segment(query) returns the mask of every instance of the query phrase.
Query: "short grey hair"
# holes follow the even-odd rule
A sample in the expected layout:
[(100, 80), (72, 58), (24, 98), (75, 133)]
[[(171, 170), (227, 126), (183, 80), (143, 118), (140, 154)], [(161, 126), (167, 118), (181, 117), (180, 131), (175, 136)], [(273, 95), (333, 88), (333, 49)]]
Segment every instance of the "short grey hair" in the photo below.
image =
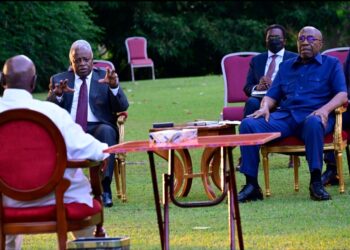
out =
[(91, 54), (93, 58), (93, 52), (90, 44), (85, 40), (78, 40), (76, 41), (72, 44), (70, 49), (69, 56), (70, 60), (72, 60), (72, 57), (71, 57), (74, 50), (77, 50), (75, 49), (80, 48), (84, 47), (88, 49), (88, 50), (91, 51)]

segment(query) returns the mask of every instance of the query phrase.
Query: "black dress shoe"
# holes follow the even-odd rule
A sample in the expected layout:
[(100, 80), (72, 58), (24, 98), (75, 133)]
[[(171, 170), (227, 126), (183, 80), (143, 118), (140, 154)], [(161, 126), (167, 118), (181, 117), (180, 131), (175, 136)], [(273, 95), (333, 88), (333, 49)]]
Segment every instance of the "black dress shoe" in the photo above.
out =
[(238, 195), (238, 199), (239, 203), (241, 203), (249, 201), (263, 200), (263, 194), (260, 187), (255, 187), (254, 185), (250, 184), (246, 184), (239, 193)]
[(103, 192), (102, 195), (102, 199), (104, 207), (112, 207), (113, 205), (112, 199), (112, 195), (109, 193)]
[(322, 186), (322, 182), (318, 181), (319, 182), (314, 182), (310, 184), (309, 188), (310, 194), (310, 198), (314, 200), (321, 201), (326, 200), (330, 200), (331, 198), (331, 197), (327, 191), (325, 190), (323, 184)]
[(335, 169), (328, 169), (322, 174), (321, 179), (322, 183), (324, 186), (333, 185), (339, 185), (339, 178)]

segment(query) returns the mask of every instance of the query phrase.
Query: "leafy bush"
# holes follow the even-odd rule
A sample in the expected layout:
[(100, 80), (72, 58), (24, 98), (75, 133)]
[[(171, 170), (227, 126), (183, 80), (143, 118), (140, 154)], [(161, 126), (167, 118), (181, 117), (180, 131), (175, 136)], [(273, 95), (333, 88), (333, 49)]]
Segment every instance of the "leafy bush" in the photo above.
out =
[(51, 75), (67, 69), (69, 62), (68, 56), (70, 47), (73, 42), (78, 39), (84, 39), (90, 42), (95, 49), (103, 31), (92, 22), (91, 7), (85, 2), (5, 2), (0, 3), (0, 31), (2, 35), (0, 38), (0, 58), (1, 66), (10, 57), (20, 54), (23, 54), (32, 59), (37, 69), (38, 79), (36, 91), (47, 91), (49, 79)]

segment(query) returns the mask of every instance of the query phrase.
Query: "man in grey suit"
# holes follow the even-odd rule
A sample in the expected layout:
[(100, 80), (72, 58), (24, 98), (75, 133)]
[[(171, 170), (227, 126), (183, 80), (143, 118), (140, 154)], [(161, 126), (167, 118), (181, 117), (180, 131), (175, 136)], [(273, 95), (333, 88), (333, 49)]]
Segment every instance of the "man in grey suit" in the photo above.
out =
[[(118, 76), (114, 70), (93, 68), (93, 53), (90, 44), (84, 40), (77, 40), (72, 45), (69, 53), (70, 65), (70, 70), (52, 76), (50, 80), (50, 90), (47, 100), (55, 103), (69, 112), (74, 120), (81, 125), (86, 132), (92, 135), (97, 139), (108, 144), (109, 146), (117, 144), (119, 140), (118, 130), (116, 126), (117, 112), (126, 111), (129, 105), (127, 98), (119, 84)], [(113, 205), (110, 185), (112, 180), (115, 161), (112, 153), (108, 159), (107, 167), (104, 172), (104, 176), (102, 180), (103, 193), (102, 195), (104, 206), (109, 208)], [(80, 107), (81, 103), (80, 98), (85, 99), (85, 110), (81, 111)], [(80, 123), (82, 112), (85, 117), (83, 124)], [(84, 92), (86, 97), (80, 97)]]

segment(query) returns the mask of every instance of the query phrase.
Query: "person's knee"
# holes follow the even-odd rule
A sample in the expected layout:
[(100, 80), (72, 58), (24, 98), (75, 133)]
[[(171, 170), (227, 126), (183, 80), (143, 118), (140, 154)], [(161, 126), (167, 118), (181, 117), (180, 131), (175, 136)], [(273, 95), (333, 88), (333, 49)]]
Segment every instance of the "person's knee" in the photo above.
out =
[(252, 129), (251, 129), (253, 125), (254, 127), (255, 121), (255, 119), (253, 118), (247, 118), (243, 119), (239, 127), (239, 132), (240, 134), (251, 133)]
[(321, 118), (319, 116), (311, 115), (305, 120), (304, 127), (304, 131), (307, 131), (311, 133), (314, 132), (321, 130), (323, 131), (324, 129)]
[(118, 141), (119, 140), (118, 135), (115, 129), (111, 126), (107, 124), (100, 124), (96, 129), (94, 135), (94, 137), (103, 142), (108, 144), (110, 146), (116, 144)]
[(254, 112), (259, 109), (261, 100), (258, 98), (253, 97), (249, 97), (246, 102), (245, 104), (244, 111), (244, 115), (246, 116)]

